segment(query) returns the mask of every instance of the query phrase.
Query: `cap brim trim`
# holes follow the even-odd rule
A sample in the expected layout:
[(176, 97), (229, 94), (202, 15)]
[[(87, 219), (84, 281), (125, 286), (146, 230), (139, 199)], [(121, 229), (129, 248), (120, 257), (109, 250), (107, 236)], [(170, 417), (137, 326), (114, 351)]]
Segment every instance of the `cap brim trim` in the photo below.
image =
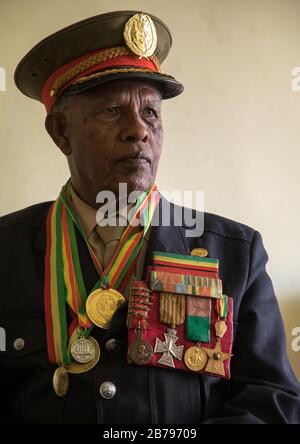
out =
[(157, 73), (145, 70), (132, 69), (128, 68), (126, 69), (128, 70), (122, 69), (107, 70), (106, 72), (94, 73), (92, 79), (90, 80), (83, 81), (71, 86), (63, 92), (63, 95), (69, 95), (78, 94), (91, 89), (99, 85), (108, 83), (113, 81), (125, 79), (145, 79), (154, 83), (160, 94), (162, 99), (167, 99), (175, 97), (183, 92), (184, 88), (183, 85), (174, 78), (165, 74)]

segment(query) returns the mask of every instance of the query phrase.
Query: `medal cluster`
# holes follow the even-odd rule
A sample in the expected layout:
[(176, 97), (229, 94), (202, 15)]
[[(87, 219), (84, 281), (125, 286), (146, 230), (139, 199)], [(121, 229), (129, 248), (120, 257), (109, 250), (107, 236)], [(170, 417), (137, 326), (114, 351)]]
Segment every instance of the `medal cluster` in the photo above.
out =
[(158, 252), (154, 252), (153, 267), (149, 267), (146, 282), (135, 281), (129, 296), (128, 327), (128, 362), (134, 364), (174, 368), (172, 369), (205, 373), (226, 378), (230, 377), (230, 372), (229, 362), (231, 357), (232, 339), (232, 299), (222, 293), (222, 282), (219, 278), (218, 269), (218, 260), (207, 258), (207, 249), (196, 249), (193, 256), (188, 256)]
[[(55, 393), (59, 396), (63, 396), (67, 393), (69, 385), (69, 380), (68, 373), (77, 374), (84, 373), (92, 369), (98, 362), (100, 358), (100, 347), (97, 341), (91, 336), (86, 337), (86, 330), (80, 333), (79, 328), (79, 338), (74, 341), (69, 347), (73, 360), (70, 364), (59, 367), (55, 372), (53, 378), (53, 385)], [(124, 303), (125, 299), (122, 294), (115, 290), (110, 289), (97, 289), (90, 294), (86, 302), (86, 311), (89, 318), (94, 325), (104, 329), (108, 329), (113, 316), (118, 307)]]

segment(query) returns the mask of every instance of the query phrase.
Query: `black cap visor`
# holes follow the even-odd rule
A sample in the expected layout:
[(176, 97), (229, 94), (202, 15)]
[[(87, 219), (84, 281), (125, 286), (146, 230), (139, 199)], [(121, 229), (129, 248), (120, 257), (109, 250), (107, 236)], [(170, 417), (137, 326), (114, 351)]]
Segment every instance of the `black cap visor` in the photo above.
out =
[(64, 91), (63, 95), (69, 95), (78, 94), (88, 90), (102, 84), (106, 84), (113, 81), (124, 79), (143, 79), (148, 80), (154, 83), (158, 90), (160, 94), (162, 99), (167, 99), (172, 98), (180, 94), (184, 89), (183, 85), (174, 78), (170, 76), (164, 74), (147, 72), (119, 72), (106, 75), (105, 76), (92, 79), (85, 82), (72, 85)]

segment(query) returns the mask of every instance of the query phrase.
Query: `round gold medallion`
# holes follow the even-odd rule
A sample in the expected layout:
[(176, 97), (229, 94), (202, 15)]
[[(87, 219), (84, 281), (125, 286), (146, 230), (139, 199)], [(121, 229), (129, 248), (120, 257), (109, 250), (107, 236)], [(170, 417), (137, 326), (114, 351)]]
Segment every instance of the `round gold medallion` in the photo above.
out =
[(126, 23), (123, 34), (124, 38), (126, 44), (132, 52), (140, 57), (149, 57), (153, 55), (155, 51), (157, 43), (157, 38), (156, 29), (154, 24), (152, 20), (148, 15), (144, 14), (134, 14)]
[(93, 323), (99, 327), (104, 329), (108, 329), (113, 315), (120, 305), (121, 305), (126, 301), (122, 294), (115, 290), (110, 288), (111, 289), (98, 289), (92, 292), (89, 296), (86, 302), (86, 311), (89, 318)]
[(53, 387), (56, 394), (61, 397), (65, 396), (68, 390), (69, 384), (69, 377), (66, 368), (62, 367), (58, 367), (55, 371), (53, 377)]
[[(70, 373), (75, 374), (84, 373), (90, 370), (98, 363), (100, 356), (100, 348), (98, 343), (93, 337), (89, 336), (88, 340), (92, 343), (92, 346), (95, 351), (95, 353), (93, 357), (90, 361), (84, 363), (80, 363), (75, 361), (70, 364), (66, 368), (69, 374)], [(76, 340), (75, 343), (77, 342)]]
[(81, 338), (73, 342), (71, 349), (71, 354), (73, 358), (76, 362), (83, 363), (87, 363), (91, 361), (94, 357), (95, 355), (95, 348), (93, 342), (91, 341), (87, 338)]
[(201, 347), (197, 346), (191, 346), (186, 352), (184, 356), (184, 360), (185, 364), (190, 370), (195, 371), (199, 371), (203, 369), (206, 366), (208, 358), (206, 353), (205, 352)]

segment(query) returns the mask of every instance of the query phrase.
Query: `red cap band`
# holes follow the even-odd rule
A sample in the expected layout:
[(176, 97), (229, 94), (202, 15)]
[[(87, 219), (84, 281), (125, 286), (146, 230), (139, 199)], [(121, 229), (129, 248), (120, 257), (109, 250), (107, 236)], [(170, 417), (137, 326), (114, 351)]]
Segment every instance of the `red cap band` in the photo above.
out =
[(101, 78), (101, 73), (108, 76), (111, 69), (112, 73), (125, 71), (145, 71), (160, 72), (159, 63), (155, 57), (145, 58), (140, 58), (124, 47), (115, 47), (102, 50), (95, 51), (80, 57), (57, 69), (46, 81), (42, 90), (41, 99), (45, 106), (48, 113), (50, 112), (55, 102), (70, 85), (87, 81), (94, 77), (91, 74), (98, 73)]

